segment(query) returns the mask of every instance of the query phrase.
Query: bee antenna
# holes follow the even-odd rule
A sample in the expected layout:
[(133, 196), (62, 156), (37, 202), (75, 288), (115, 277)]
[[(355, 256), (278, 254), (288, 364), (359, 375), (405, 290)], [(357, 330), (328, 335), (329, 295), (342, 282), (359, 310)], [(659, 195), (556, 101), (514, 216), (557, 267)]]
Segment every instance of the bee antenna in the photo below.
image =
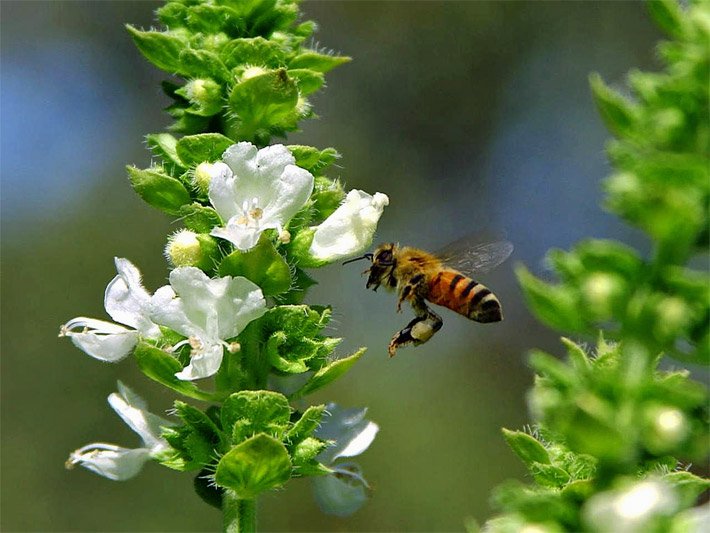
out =
[(343, 265), (364, 259), (368, 259), (368, 260), (372, 261), (373, 257), (373, 253), (367, 253), (362, 256), (348, 260), (342, 263), (342, 265)]

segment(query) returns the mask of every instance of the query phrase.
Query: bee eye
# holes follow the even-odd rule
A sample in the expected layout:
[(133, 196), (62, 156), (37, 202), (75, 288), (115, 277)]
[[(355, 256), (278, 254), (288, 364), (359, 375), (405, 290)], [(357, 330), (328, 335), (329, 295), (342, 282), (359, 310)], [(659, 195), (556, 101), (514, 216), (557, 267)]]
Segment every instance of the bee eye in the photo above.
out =
[(378, 262), (384, 264), (390, 264), (392, 263), (393, 255), (391, 250), (384, 250), (379, 253), (375, 259)]

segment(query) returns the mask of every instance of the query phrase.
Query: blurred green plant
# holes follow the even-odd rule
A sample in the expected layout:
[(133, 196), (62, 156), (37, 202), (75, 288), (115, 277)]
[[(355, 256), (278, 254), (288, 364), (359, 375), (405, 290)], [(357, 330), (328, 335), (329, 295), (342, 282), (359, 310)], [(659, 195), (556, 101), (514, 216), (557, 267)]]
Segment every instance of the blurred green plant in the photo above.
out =
[(664, 356), (701, 365), (710, 363), (710, 279), (707, 271), (693, 268), (698, 255), (708, 252), (710, 187), (710, 109), (707, 101), (710, 76), (710, 1), (692, 1), (685, 7), (672, 0), (652, 0), (647, 4), (654, 19), (674, 40), (659, 44), (659, 55), (665, 66), (663, 73), (630, 72), (630, 96), (609, 88), (597, 74), (590, 77), (592, 91), (602, 117), (615, 137), (606, 148), (615, 172), (605, 181), (607, 209), (648, 234), (654, 246), (649, 258), (616, 241), (587, 239), (569, 252), (551, 250), (547, 259), (561, 281), (545, 283), (520, 265), (517, 274), (530, 309), (547, 325), (567, 333), (600, 337), (592, 349), (563, 338), (567, 351), (566, 363), (542, 351), (533, 351), (530, 362), (537, 375), (528, 400), (536, 424), (526, 432), (503, 430), (506, 441), (527, 467), (535, 483), (508, 482), (495, 490), (492, 502), (504, 513), (485, 523), (484, 531), (597, 531), (601, 532), (698, 531), (710, 521), (710, 510), (694, 507), (710, 482), (688, 471), (681, 461), (707, 461), (709, 447), (707, 387), (690, 379), (688, 370), (660, 371), (658, 365)]
[(143, 31), (127, 25), (135, 44), (149, 61), (176, 77), (162, 85), (173, 102), (166, 110), (175, 120), (168, 132), (146, 135), (154, 160), (149, 168), (126, 167), (135, 192), (150, 205), (182, 221), (185, 227), (168, 238), (165, 254), (172, 267), (168, 284), (151, 295), (142, 285), (139, 270), (126, 259), (116, 258), (117, 276), (107, 285), (105, 308), (115, 323), (78, 316), (64, 325), (60, 332), (86, 353), (102, 361), (116, 362), (132, 354), (144, 375), (187, 398), (208, 402), (206, 408), (175, 400), (175, 422), (153, 415), (139, 396), (123, 384), (109, 398), (110, 405), (142, 439), (143, 447), (133, 449), (95, 442), (72, 452), (66, 466), (81, 465), (112, 480), (134, 477), (146, 461), (154, 460), (174, 470), (196, 472), (195, 490), (206, 501), (223, 510), (226, 531), (253, 531), (256, 526), (255, 498), (295, 477), (315, 476), (317, 500), (327, 512), (344, 515), (355, 511), (366, 499), (368, 487), (357, 466), (337, 464), (336, 459), (358, 455), (370, 445), (379, 428), (364, 418), (365, 409), (343, 410), (335, 404), (308, 406), (303, 398), (343, 375), (362, 355), (364, 348), (343, 359), (332, 355), (340, 340), (322, 334), (330, 319), (329, 307), (302, 305), (306, 289), (316, 282), (303, 269), (321, 266), (361, 252), (370, 242), (387, 200), (385, 195), (346, 190), (324, 172), (340, 157), (336, 149), (270, 144), (271, 138), (297, 129), (300, 120), (314, 116), (308, 97), (323, 87), (326, 72), (350, 60), (303, 45), (317, 27), (310, 21), (298, 23), (299, 11), (295, 0), (173, 0), (157, 10), (157, 17), (169, 29)]

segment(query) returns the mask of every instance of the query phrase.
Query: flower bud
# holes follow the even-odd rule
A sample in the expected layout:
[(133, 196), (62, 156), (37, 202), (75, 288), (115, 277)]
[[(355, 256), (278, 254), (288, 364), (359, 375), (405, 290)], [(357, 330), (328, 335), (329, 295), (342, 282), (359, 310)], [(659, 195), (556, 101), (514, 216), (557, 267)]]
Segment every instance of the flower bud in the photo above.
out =
[(192, 177), (192, 182), (194, 186), (200, 194), (206, 196), (209, 191), (209, 187), (214, 171), (214, 164), (207, 162), (202, 162), (194, 170)]
[(190, 81), (186, 84), (182, 93), (192, 104), (196, 106), (201, 114), (207, 116), (213, 115), (219, 112), (222, 107), (222, 98), (220, 85), (211, 79), (195, 79)]
[(264, 68), (257, 66), (248, 66), (242, 73), (240, 81), (244, 81), (261, 75), (267, 72)]
[(183, 267), (190, 266), (197, 267), (204, 271), (209, 271), (214, 268), (215, 262), (219, 252), (216, 242), (210, 236), (198, 234), (188, 230), (180, 230), (169, 237), (168, 242), (165, 248), (165, 256), (173, 267)]
[(692, 313), (684, 301), (676, 297), (667, 297), (662, 299), (655, 305), (656, 317), (656, 322), (654, 326), (654, 332), (657, 339), (665, 339), (673, 337), (679, 334), (687, 325), (690, 319)]
[(656, 405), (647, 409), (645, 415), (645, 435), (646, 445), (652, 453), (662, 454), (671, 452), (680, 444), (685, 440), (689, 433), (689, 425), (686, 417), (682, 411), (674, 407), (662, 405)]
[(582, 293), (587, 307), (596, 320), (602, 320), (607, 318), (612, 315), (614, 305), (624, 290), (624, 282), (619, 276), (612, 274), (601, 272), (596, 272), (587, 277), (582, 286)]

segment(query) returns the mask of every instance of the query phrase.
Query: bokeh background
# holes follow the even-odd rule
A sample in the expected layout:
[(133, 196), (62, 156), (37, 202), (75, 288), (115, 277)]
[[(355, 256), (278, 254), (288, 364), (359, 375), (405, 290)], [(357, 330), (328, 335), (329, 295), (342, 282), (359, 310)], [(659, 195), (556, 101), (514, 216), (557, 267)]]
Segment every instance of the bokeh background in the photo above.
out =
[[(333, 304), (335, 317), (332, 333), (345, 337), (341, 353), (366, 345), (370, 351), (346, 377), (311, 400), (369, 407), (369, 416), (382, 427), (377, 439), (360, 461), (374, 490), (371, 502), (349, 519), (326, 517), (314, 505), (309, 480), (290, 481), (284, 489), (261, 499), (261, 530), (322, 531), (457, 531), (469, 516), (482, 521), (491, 515), (490, 490), (507, 478), (524, 478), (523, 470), (501, 439), (500, 427), (520, 428), (529, 420), (524, 396), (533, 379), (524, 355), (532, 346), (563, 353), (555, 334), (537, 323), (525, 308), (511, 269), (516, 260), (543, 274), (543, 254), (551, 247), (567, 247), (585, 236), (614, 237), (643, 247), (640, 237), (600, 209), (600, 181), (608, 171), (603, 149), (607, 134), (592, 103), (586, 77), (593, 71), (620, 87), (629, 68), (657, 69), (653, 47), (660, 36), (641, 2), (340, 2), (305, 2), (304, 15), (319, 22), (318, 45), (355, 57), (353, 62), (328, 75), (328, 89), (314, 100), (320, 120), (306, 122), (287, 142), (336, 147), (344, 156), (332, 174), (353, 187), (388, 193), (391, 203), (381, 222), (378, 238), (434, 249), (480, 227), (505, 231), (516, 247), (512, 260), (482, 279), (503, 301), (507, 319), (498, 325), (477, 325), (446, 311), (444, 329), (428, 344), (387, 358), (386, 342), (410, 317), (396, 314), (393, 296), (365, 291), (359, 265), (335, 266), (312, 272), (320, 284), (309, 293), (309, 302)], [(190, 477), (151, 464), (134, 480), (117, 484), (82, 470), (66, 471), (62, 464), (71, 450), (96, 439), (136, 447), (137, 440), (104, 401), (119, 378), (146, 396), (155, 413), (169, 409), (174, 397), (142, 376), (131, 359), (117, 365), (99, 364), (56, 335), (60, 324), (77, 315), (106, 318), (101, 304), (105, 285), (114, 275), (113, 256), (127, 257), (141, 268), (150, 291), (165, 283), (167, 267), (161, 253), (167, 233), (180, 227), (132, 194), (123, 165), (148, 166), (150, 157), (142, 142), (143, 134), (162, 131), (169, 122), (158, 83), (165, 77), (140, 57), (123, 28), (125, 22), (148, 28), (156, 2), (3, 2), (1, 6), (2, 238), (2, 531), (216, 531), (221, 526), (221, 515), (194, 496)]]

